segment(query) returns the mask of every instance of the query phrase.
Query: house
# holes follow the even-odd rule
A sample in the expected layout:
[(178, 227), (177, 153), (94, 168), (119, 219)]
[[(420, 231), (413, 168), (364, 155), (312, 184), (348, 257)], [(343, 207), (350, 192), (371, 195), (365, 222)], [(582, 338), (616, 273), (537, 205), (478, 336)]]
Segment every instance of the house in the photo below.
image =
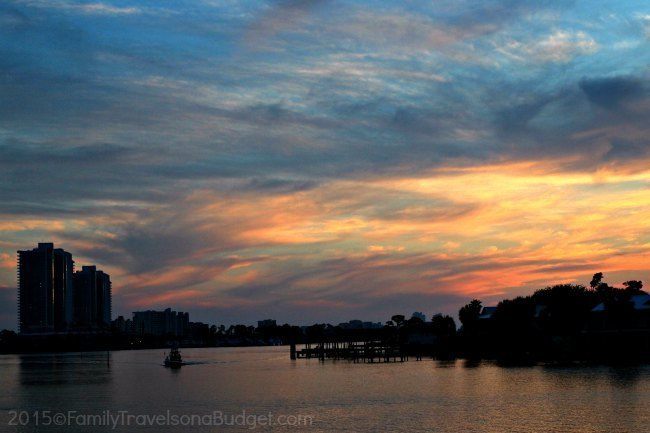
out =
[(632, 312), (624, 312), (621, 316), (621, 312), (610, 314), (607, 307), (603, 302), (599, 304), (591, 310), (591, 315), (589, 327), (593, 330), (622, 329), (650, 329), (650, 295), (644, 293), (637, 295), (631, 296), (629, 300), (632, 307)]
[(493, 318), (493, 314), (496, 312), (497, 308), (496, 306), (490, 306), (488, 307), (483, 307), (480, 314), (478, 318), (480, 320), (488, 320)]
[[(646, 310), (650, 311), (650, 294), (641, 294), (632, 296), (630, 300), (632, 303), (635, 311), (642, 311)], [(604, 303), (601, 303), (594, 307), (591, 311), (595, 313), (607, 311)]]

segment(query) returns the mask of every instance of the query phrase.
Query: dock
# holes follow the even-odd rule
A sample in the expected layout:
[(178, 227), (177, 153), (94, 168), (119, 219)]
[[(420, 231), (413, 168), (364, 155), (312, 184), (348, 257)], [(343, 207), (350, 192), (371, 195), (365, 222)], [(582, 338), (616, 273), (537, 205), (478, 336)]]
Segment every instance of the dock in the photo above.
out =
[(301, 348), (297, 348), (295, 344), (290, 344), (290, 357), (292, 360), (299, 359), (317, 359), (324, 361), (328, 359), (333, 360), (347, 360), (354, 363), (373, 363), (404, 362), (409, 360), (409, 355), (414, 355), (416, 360), (422, 360), (422, 354), (417, 352), (414, 354), (404, 346), (397, 343), (381, 340), (351, 341), (353, 340), (330, 340), (313, 343), (305, 343), (301, 345)]

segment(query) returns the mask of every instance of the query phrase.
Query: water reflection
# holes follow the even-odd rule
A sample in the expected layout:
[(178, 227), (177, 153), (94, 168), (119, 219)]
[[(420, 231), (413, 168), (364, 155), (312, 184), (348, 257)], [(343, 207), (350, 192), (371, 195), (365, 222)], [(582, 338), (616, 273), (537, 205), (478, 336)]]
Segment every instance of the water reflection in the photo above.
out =
[(462, 364), (463, 368), (468, 368), (468, 369), (472, 368), (476, 368), (482, 365), (482, 360), (480, 359), (468, 359), (470, 358), (462, 360)]
[(639, 366), (634, 366), (630, 367), (610, 367), (607, 376), (609, 379), (611, 384), (620, 387), (628, 387), (633, 386), (642, 380), (648, 380), (648, 372), (647, 368)]
[(457, 366), (458, 360), (454, 359), (452, 360), (448, 360), (444, 359), (446, 360), (440, 360), (434, 361), (434, 365), (438, 368), (454, 368)]
[[(105, 353), (26, 355), (0, 357), (0, 377), (6, 392), (0, 395), (0, 407), (36, 410), (77, 411), (81, 413), (99, 413), (106, 410), (143, 414), (176, 413), (205, 414), (217, 410), (227, 414), (250, 413), (300, 414), (313, 415), (316, 421), (313, 429), (295, 429), (291, 431), (433, 431), (447, 433), (472, 432), (537, 432), (558, 431), (572, 433), (607, 431), (645, 432), (650, 424), (650, 414), (644, 403), (650, 399), (650, 368), (646, 366), (616, 367), (580, 365), (539, 365), (531, 367), (504, 368), (492, 361), (466, 360), (449, 361), (427, 359), (402, 363), (358, 364), (345, 362), (291, 361), (285, 348), (241, 348), (237, 349), (188, 349), (183, 351), (184, 358), (193, 363), (175, 371), (161, 366), (162, 352), (158, 350)], [(186, 432), (188, 428), (144, 429), (150, 431)], [(191, 431), (202, 432), (222, 431), (213, 427), (195, 427)], [(140, 431), (140, 428), (106, 429), (92, 431)], [(80, 427), (66, 429), (65, 433), (89, 431)], [(264, 428), (259, 431), (289, 431), (285, 429)], [(228, 427), (228, 431), (251, 431)]]
[(19, 355), (19, 376), (21, 385), (48, 386), (102, 384), (111, 382), (111, 352), (101, 353), (68, 353), (46, 354), (27, 354)]

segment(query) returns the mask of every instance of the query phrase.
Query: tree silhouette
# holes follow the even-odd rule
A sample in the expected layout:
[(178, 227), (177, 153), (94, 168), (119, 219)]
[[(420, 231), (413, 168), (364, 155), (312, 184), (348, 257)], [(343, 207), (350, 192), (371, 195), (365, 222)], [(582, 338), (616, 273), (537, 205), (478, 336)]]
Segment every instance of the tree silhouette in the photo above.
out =
[(412, 317), (405, 322), (412, 325), (418, 325), (424, 323), (424, 322), (420, 317), (414, 316)]
[(625, 290), (631, 293), (637, 294), (639, 294), (635, 292), (641, 292), (643, 285), (642, 281), (632, 280), (623, 283)]
[(469, 303), (462, 307), (459, 311), (459, 319), (462, 323), (464, 332), (474, 332), (476, 329), (477, 322), (482, 309), (482, 304), (480, 300), (474, 299)]
[(597, 272), (599, 273), (594, 274), (590, 283), (590, 287), (595, 290), (599, 287), (601, 283), (603, 278), (603, 273), (601, 272)]
[(453, 318), (447, 315), (435, 314), (432, 318), (432, 329), (434, 334), (438, 336), (453, 336), (456, 332), (456, 326), (455, 322)]
[(552, 335), (561, 335), (574, 334), (584, 329), (589, 317), (590, 312), (599, 302), (596, 292), (588, 290), (583, 286), (570, 284), (560, 284), (536, 291), (531, 297), (537, 309), (536, 315), (545, 331)]
[(405, 316), (403, 315), (393, 315), (391, 318), (391, 320), (395, 323), (397, 327), (401, 327), (405, 320)]

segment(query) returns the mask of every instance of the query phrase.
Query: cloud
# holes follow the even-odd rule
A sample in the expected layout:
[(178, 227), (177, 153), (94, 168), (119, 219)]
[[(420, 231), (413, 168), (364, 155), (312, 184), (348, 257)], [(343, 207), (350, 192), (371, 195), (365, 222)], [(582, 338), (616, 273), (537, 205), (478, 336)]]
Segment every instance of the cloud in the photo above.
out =
[(332, 2), (328, 0), (276, 0), (271, 2), (269, 6), (251, 22), (248, 26), (245, 37), (249, 45), (253, 47), (257, 44), (265, 42), (269, 38), (273, 37), (280, 33), (285, 31), (294, 30), (302, 24), (303, 24), (308, 15), (321, 6)]
[(80, 3), (61, 0), (44, 1), (38, 0), (22, 0), (17, 3), (31, 7), (60, 9), (66, 11), (78, 12), (86, 14), (111, 15), (127, 15), (139, 13), (142, 11), (136, 7), (121, 7), (101, 2), (89, 3)]
[(643, 81), (636, 77), (631, 77), (619, 76), (617, 77), (610, 77), (589, 79), (585, 78), (580, 81), (580, 87), (587, 97), (590, 102), (608, 109), (615, 109), (627, 101), (644, 98), (648, 97), (647, 87)]
[(0, 22), (5, 28), (18, 29), (23, 29), (30, 24), (29, 17), (24, 13), (18, 9), (8, 6), (0, 6)]
[(114, 14), (118, 15), (139, 13), (141, 11), (137, 8), (133, 7), (117, 7), (102, 3), (91, 3), (87, 4), (79, 5), (79, 9), (86, 13), (107, 14)]
[(440, 52), (453, 58), (482, 62), (479, 57), (471, 55), (467, 49), (472, 47), (464, 44), (482, 38), (487, 38), (502, 31), (519, 20), (539, 10), (554, 11), (561, 3), (553, 1), (542, 4), (520, 0), (496, 1), (489, 0), (480, 2), (452, 1), (437, 2), (435, 6), (415, 7), (411, 5), (386, 4), (371, 8), (364, 5), (345, 2), (317, 1), (289, 1), (277, 2), (257, 15), (248, 26), (245, 35), (249, 48), (279, 52), (294, 48), (302, 48), (319, 53), (335, 46), (341, 52), (380, 53), (400, 57), (436, 52)]
[(553, 33), (541, 39), (533, 41), (511, 41), (504, 47), (498, 48), (501, 52), (516, 60), (521, 61), (535, 63), (542, 63), (551, 62), (564, 63), (573, 60), (576, 56), (594, 54), (598, 49), (598, 45), (594, 39), (582, 31), (574, 32), (562, 30), (558, 30)]
[(637, 16), (641, 22), (646, 38), (650, 38), (650, 14), (639, 14)]

